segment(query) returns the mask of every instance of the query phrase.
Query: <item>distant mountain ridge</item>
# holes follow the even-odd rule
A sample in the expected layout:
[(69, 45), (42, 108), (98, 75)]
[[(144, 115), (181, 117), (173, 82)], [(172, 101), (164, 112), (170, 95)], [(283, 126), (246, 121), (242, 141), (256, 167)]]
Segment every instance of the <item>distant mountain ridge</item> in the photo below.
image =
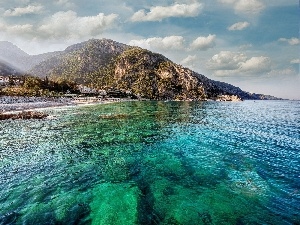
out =
[(127, 45), (108, 39), (92, 39), (87, 41), (70, 46), (63, 51), (52, 53), (46, 53), (44, 58), (38, 55), (38, 60), (32, 63), (33, 67), (28, 72), (33, 75), (43, 78), (47, 77), (55, 81), (62, 80), (72, 81), (92, 88), (101, 89), (114, 89), (123, 90), (146, 98), (158, 100), (197, 100), (214, 99), (220, 95), (237, 95), (243, 99), (277, 99), (271, 96), (253, 94), (243, 91), (239, 88), (226, 83), (212, 80), (206, 77), (180, 65), (174, 63), (163, 55), (144, 49)]
[(6, 76), (4, 77), (11, 76), (20, 76), (22, 73), (17, 69), (13, 67), (7, 63), (2, 61), (0, 61), (0, 76)]
[(19, 70), (24, 72), (29, 70), (40, 63), (41, 62), (56, 55), (60, 54), (60, 52), (52, 52), (36, 55), (30, 55), (25, 52), (10, 42), (6, 41), (0, 41), (0, 61), (3, 61), (8, 63), (12, 66)]

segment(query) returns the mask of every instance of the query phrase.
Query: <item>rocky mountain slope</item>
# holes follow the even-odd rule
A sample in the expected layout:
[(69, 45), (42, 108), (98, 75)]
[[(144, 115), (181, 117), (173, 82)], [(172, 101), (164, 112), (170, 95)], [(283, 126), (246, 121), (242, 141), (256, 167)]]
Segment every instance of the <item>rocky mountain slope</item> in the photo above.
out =
[(47, 77), (55, 81), (62, 80), (73, 81), (79, 84), (99, 89), (115, 89), (127, 91), (146, 98), (159, 100), (172, 99), (186, 100), (189, 99), (196, 100), (213, 99), (220, 95), (237, 95), (244, 99), (260, 99), (261, 95), (254, 95), (243, 91), (239, 88), (226, 83), (211, 80), (206, 77), (180, 65), (174, 63), (162, 55), (138, 47), (134, 47), (119, 43), (112, 40), (104, 39), (99, 40), (94, 39), (68, 47), (65, 51), (61, 52), (42, 62), (29, 71), (30, 73), (39, 77)]
[(9, 76), (14, 75), (12, 76), (17, 76), (21, 75), (21, 72), (17, 69), (7, 64), (6, 62), (0, 61), (0, 76)]
[(30, 55), (25, 52), (10, 42), (4, 41), (0, 41), (0, 61), (4, 61), (9, 63), (11, 65), (19, 70), (24, 72), (32, 68), (37, 65), (41, 62), (59, 54), (61, 53), (59, 52), (53, 52), (36, 55)]

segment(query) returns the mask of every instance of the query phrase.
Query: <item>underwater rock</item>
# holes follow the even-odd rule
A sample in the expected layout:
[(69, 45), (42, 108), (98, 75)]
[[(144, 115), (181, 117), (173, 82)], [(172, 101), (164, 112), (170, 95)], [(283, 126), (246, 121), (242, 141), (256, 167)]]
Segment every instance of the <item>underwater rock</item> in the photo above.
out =
[(125, 119), (129, 117), (129, 115), (125, 114), (102, 114), (104, 115), (99, 115), (99, 118), (102, 119)]
[(1, 215), (0, 213), (0, 223), (1, 225), (4, 224), (14, 224), (19, 216), (20, 216), (20, 214), (16, 212), (11, 212), (9, 213), (8, 213), (4, 215)]
[(89, 218), (88, 218), (90, 211), (90, 206), (84, 203), (79, 203), (74, 205), (67, 210), (67, 214), (63, 220), (59, 222), (62, 224), (89, 224), (90, 222)]
[(43, 112), (31, 111), (21, 111), (23, 112), (15, 113), (1, 113), (0, 116), (0, 120), (4, 120), (13, 119), (13, 120), (18, 119), (42, 119), (48, 116), (49, 115)]
[(139, 191), (137, 187), (127, 184), (119, 184), (103, 183), (105, 184), (100, 184), (93, 189), (93, 200), (90, 204), (91, 211), (90, 218), (92, 221), (92, 225), (101, 225), (99, 224), (112, 225), (137, 224), (138, 214), (137, 210), (138, 204)]

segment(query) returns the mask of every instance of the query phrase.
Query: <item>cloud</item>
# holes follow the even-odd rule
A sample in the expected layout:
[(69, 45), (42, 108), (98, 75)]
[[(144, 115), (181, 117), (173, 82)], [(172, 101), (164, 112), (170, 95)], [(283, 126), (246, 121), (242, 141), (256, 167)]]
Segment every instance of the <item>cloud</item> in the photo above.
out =
[(55, 3), (56, 4), (60, 6), (63, 6), (67, 8), (71, 8), (75, 7), (75, 4), (71, 2), (68, 0), (56, 0)]
[(241, 12), (251, 14), (256, 14), (262, 11), (265, 7), (265, 5), (261, 2), (257, 0), (241, 0), (237, 1), (234, 7), (237, 12)]
[(246, 50), (253, 47), (253, 45), (251, 44), (245, 44), (240, 46), (239, 45), (239, 50)]
[(238, 0), (220, 0), (218, 1), (224, 4), (233, 4)]
[(30, 24), (18, 25), (10, 25), (5, 23), (1, 23), (0, 21), (0, 31), (8, 33), (12, 35), (22, 35), (22, 36), (34, 33), (34, 26)]
[(215, 55), (209, 60), (207, 64), (207, 68), (214, 71), (214, 76), (231, 76), (244, 74), (247, 75), (258, 75), (262, 73), (265, 73), (271, 70), (271, 59), (268, 57), (261, 56), (248, 58), (247, 56), (242, 53), (236, 52), (225, 51), (221, 51), (221, 52)]
[(129, 43), (129, 45), (137, 46), (148, 49), (154, 49), (173, 50), (179, 50), (184, 49), (184, 38), (181, 36), (168, 36), (163, 38), (159, 37), (155, 37), (146, 39), (135, 40), (131, 40)]
[(289, 62), (292, 64), (300, 64), (300, 59), (294, 59)]
[(114, 24), (118, 15), (114, 14), (104, 15), (102, 12), (95, 16), (79, 17), (76, 12), (70, 10), (65, 12), (64, 11), (58, 12), (53, 15), (49, 18), (45, 20), (45, 23), (38, 28), (38, 32), (43, 36), (49, 38), (49, 37), (56, 38), (73, 38), (88, 37), (95, 36), (101, 34), (105, 30), (109, 29), (114, 26)]
[(285, 42), (289, 44), (290, 45), (296, 45), (300, 44), (300, 39), (298, 38), (297, 38), (294, 37), (289, 39), (285, 38), (281, 38), (277, 41)]
[(195, 49), (202, 50), (206, 50), (215, 46), (215, 43), (216, 35), (212, 35), (210, 33), (207, 37), (201, 36), (196, 39), (192, 42), (190, 46), (192, 50), (197, 50)]
[(265, 7), (265, 5), (259, 0), (219, 0), (219, 2), (226, 4), (232, 5), (236, 13), (256, 14), (260, 13)]
[(43, 8), (43, 6), (41, 5), (28, 5), (28, 6), (21, 8), (22, 7), (7, 10), (4, 12), (4, 16), (20, 16), (28, 14), (40, 14)]
[(195, 61), (196, 63), (197, 59), (196, 55), (188, 55), (187, 57), (183, 59), (180, 63), (181, 64), (187, 67), (190, 67), (191, 68), (195, 66)]
[(239, 22), (237, 23), (236, 23), (227, 28), (228, 30), (233, 31), (239, 30), (243, 30), (251, 25), (249, 24), (251, 23), (245, 22)]
[(209, 60), (208, 64), (207, 64), (209, 69), (214, 70), (234, 70), (239, 68), (240, 63), (246, 61), (247, 58), (248, 57), (241, 53), (237, 53), (228, 51), (221, 51), (221, 52), (215, 55)]
[(176, 4), (169, 6), (159, 6), (151, 7), (149, 12), (145, 12), (145, 10), (143, 9), (136, 12), (135, 12), (131, 18), (131, 21), (135, 22), (150, 21), (160, 21), (166, 18), (173, 17), (194, 17), (198, 15), (203, 7), (203, 5), (199, 3), (193, 3), (191, 4)]
[(90, 16), (82, 17), (78, 16), (76, 12), (69, 10), (71, 11), (61, 11), (56, 13), (49, 17), (43, 18), (45, 19), (36, 24), (16, 24), (14, 25), (3, 22), (0, 21), (0, 34), (7, 38), (14, 37), (20, 37), (24, 38), (28, 40), (52, 40), (56, 39), (58, 41), (62, 39), (66, 41), (67, 40), (82, 40), (93, 37), (97, 37), (105, 31), (114, 28), (116, 24), (116, 20), (119, 15), (114, 14), (104, 15), (102, 12), (95, 16)]
[(270, 71), (271, 67), (271, 61), (269, 57), (260, 56), (258, 57), (253, 57), (244, 62), (241, 62), (240, 66), (239, 67), (239, 71), (241, 72), (260, 73), (266, 72)]
[(282, 69), (272, 70), (269, 72), (267, 74), (268, 77), (273, 77), (271, 78), (278, 77), (285, 78), (293, 76), (298, 75), (297, 71), (296, 71), (292, 68), (284, 68)]
[(211, 34), (206, 37), (202, 36), (197, 38), (190, 44), (185, 45), (185, 39), (181, 36), (154, 37), (146, 39), (132, 40), (128, 43), (131, 45), (137, 46), (148, 49), (157, 50), (184, 50), (186, 51), (191, 50), (189, 51), (196, 50), (206, 50), (215, 46), (215, 41), (216, 35), (211, 35)]

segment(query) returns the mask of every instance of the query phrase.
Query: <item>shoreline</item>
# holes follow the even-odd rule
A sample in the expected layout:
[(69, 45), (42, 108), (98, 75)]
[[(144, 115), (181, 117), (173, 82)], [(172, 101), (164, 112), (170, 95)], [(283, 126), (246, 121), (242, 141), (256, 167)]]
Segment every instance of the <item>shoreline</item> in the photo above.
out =
[[(19, 113), (25, 111), (34, 111), (59, 108), (65, 107), (88, 106), (102, 104), (131, 101), (139, 101), (141, 100), (132, 99), (112, 98), (108, 99), (96, 100), (92, 98), (88, 99), (83, 98), (81, 99), (66, 98), (64, 97), (57, 98), (31, 97), (26, 97), (4, 96), (0, 96), (0, 114)], [(229, 102), (236, 102), (234, 101), (226, 101)], [(206, 101), (212, 101), (211, 99)]]
[(34, 111), (52, 109), (66, 107), (85, 106), (89, 106), (101, 104), (106, 104), (118, 102), (132, 101), (136, 101), (132, 99), (109, 99), (93, 101), (87, 100), (82, 100), (78, 101), (78, 100), (62, 98), (52, 99), (45, 99), (42, 102), (40, 98), (35, 99), (31, 99), (31, 101), (22, 101), (22, 98), (18, 98), (14, 97), (16, 101), (12, 101), (9, 103), (5, 103), (3, 104), (1, 100), (4, 97), (0, 97), (0, 110), (0, 114), (4, 114), (17, 113), (29, 111)]
[(70, 103), (65, 103), (47, 102), (36, 102), (34, 103), (20, 103), (4, 104), (0, 104), (0, 114), (15, 113), (21, 112), (24, 111), (34, 111), (47, 109), (54, 108), (70, 106), (76, 106), (76, 104)]

